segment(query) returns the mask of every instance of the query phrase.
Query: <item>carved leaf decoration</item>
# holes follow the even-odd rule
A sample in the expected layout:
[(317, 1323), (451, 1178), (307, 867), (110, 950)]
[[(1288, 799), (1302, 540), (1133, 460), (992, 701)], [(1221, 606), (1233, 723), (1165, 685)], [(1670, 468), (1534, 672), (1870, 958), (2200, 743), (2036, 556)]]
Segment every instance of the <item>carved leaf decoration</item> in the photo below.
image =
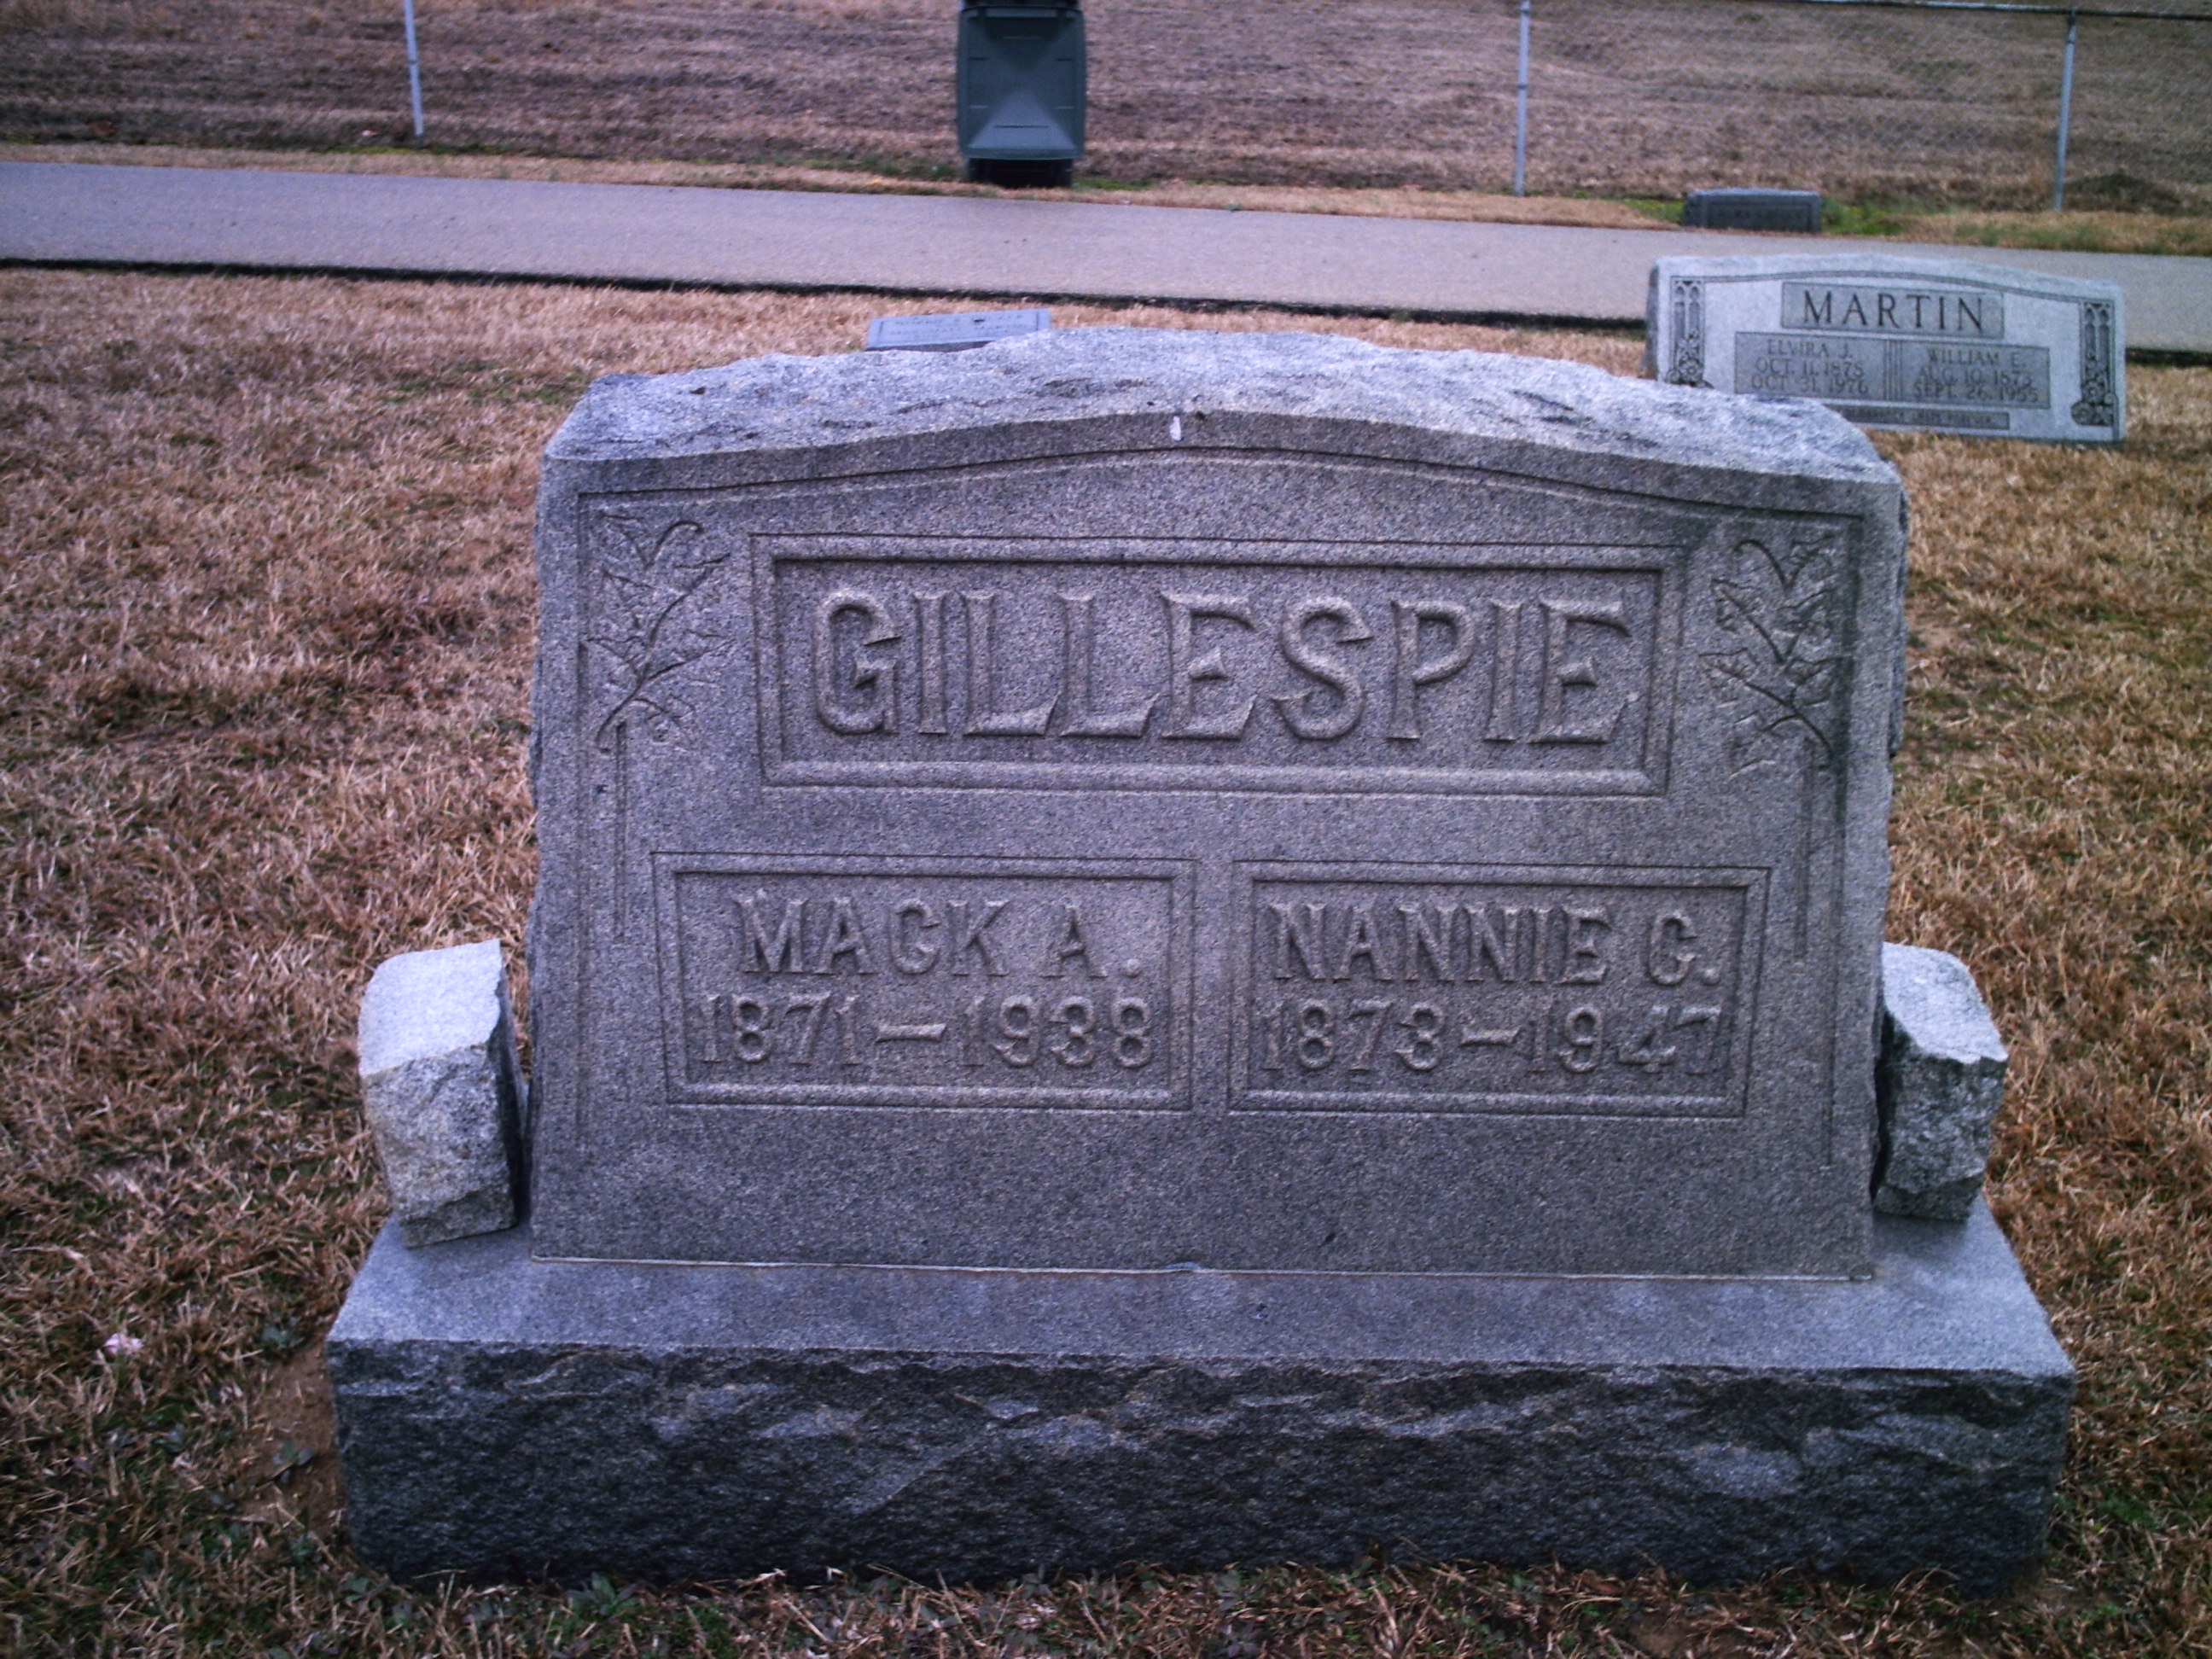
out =
[(1700, 659), (1713, 689), (1730, 702), (1740, 702), (1756, 696), (1755, 682), (1758, 672), (1748, 651), (1704, 654)]
[(1838, 541), (1831, 532), (1795, 536), (1780, 556), (1766, 543), (1749, 539), (1738, 544), (1739, 578), (1714, 577), (1711, 585), (1717, 627), (1743, 642), (1739, 648), (1700, 656), (1708, 682), (1735, 718), (1729, 734), (1730, 768), (1737, 773), (1801, 749), (1816, 767), (1833, 766), (1844, 659), (1836, 649)]
[(1709, 655), (1702, 660), (1709, 680), (1736, 717), (1728, 737), (1731, 771), (1737, 773), (1787, 757), (1809, 741), (1819, 763), (1826, 764), (1826, 736), (1805, 717), (1805, 711), (1776, 695), (1746, 653)]
[(727, 550), (714, 547), (702, 526), (690, 521), (680, 521), (669, 528), (660, 539), (656, 549), (657, 561), (685, 570), (707, 568), (722, 562), (728, 556)]
[(1766, 558), (1784, 592), (1795, 589), (1809, 565), (1822, 558), (1828, 550), (1832, 537), (1794, 535), (1784, 550), (1778, 554), (1770, 544), (1753, 542), (1746, 544), (1756, 548)]
[(687, 603), (729, 555), (695, 521), (681, 520), (657, 528), (634, 513), (600, 512), (598, 569), (605, 580), (602, 622), (586, 640), (613, 660), (604, 680), (613, 703), (598, 726), (598, 738), (604, 747), (617, 724), (635, 720), (655, 742), (678, 736), (693, 712), (689, 702), (661, 683), (687, 665), (725, 648), (728, 641), (683, 613)]
[(1707, 654), (1700, 659), (1709, 682), (1733, 718), (1729, 732), (1728, 753), (1731, 774), (1738, 774), (1787, 754), (1788, 744), (1776, 726), (1788, 718), (1787, 710), (1764, 696), (1757, 687), (1758, 671), (1747, 652)]
[(1803, 659), (1787, 665), (1784, 671), (1796, 687), (1792, 707), (1802, 711), (1826, 710), (1833, 702), (1839, 687), (1842, 661), (1837, 658)]
[(1762, 632), (1758, 619), (1760, 603), (1759, 596), (1753, 590), (1717, 576), (1712, 582), (1719, 627), (1730, 633)]
[(1805, 594), (1784, 600), (1778, 608), (1785, 630), (1802, 646), (1816, 642), (1826, 645), (1833, 617), (1832, 596), (1829, 585), (1824, 583)]

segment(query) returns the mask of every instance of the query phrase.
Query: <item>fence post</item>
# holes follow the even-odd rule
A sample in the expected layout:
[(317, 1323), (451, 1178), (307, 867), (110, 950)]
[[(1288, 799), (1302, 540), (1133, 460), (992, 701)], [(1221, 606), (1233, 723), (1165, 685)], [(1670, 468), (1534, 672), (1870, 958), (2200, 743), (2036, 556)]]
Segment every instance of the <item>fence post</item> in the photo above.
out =
[(425, 133), (414, 0), (403, 0), (406, 48), (414, 137), (418, 143), (423, 140)]
[(1520, 0), (1516, 131), (1512, 191), (1516, 197), (1525, 194), (1530, 58), (1531, 0)]
[(2079, 11), (2069, 8), (2063, 60), (2061, 98), (2057, 138), (2052, 211), (2057, 212), (2063, 209)]

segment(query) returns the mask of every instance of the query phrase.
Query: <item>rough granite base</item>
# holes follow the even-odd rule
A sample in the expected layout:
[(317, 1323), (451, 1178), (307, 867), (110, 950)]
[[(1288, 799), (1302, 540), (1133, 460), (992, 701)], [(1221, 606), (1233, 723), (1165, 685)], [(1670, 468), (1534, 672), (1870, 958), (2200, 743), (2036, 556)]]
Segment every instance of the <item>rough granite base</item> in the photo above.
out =
[(1150, 1562), (1182, 1569), (1279, 1561), (1340, 1565), (1379, 1544), (1402, 1558), (1666, 1568), (1711, 1583), (1795, 1566), (1882, 1580), (1940, 1567), (1970, 1594), (2000, 1591), (2041, 1552), (2073, 1386), (2072, 1371), (1986, 1207), (1961, 1225), (1882, 1218), (1875, 1277), (1857, 1281), (720, 1267), (533, 1261), (526, 1230), (408, 1251), (389, 1229), (376, 1244), (328, 1343), (353, 1540), (364, 1559), (392, 1574), (571, 1579), (594, 1572), (661, 1581), (841, 1568), (963, 1580)]

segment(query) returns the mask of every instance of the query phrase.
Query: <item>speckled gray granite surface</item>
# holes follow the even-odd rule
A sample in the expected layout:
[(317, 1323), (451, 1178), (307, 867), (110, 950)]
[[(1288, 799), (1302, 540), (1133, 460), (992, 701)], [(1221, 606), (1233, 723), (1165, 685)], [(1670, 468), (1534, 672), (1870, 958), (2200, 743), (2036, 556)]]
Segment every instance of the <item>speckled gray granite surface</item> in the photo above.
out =
[(1306, 334), (1107, 329), (1042, 333), (958, 354), (778, 357), (595, 386), (548, 447), (541, 493), (535, 778), (541, 863), (531, 962), (541, 1133), (532, 1186), (538, 1250), (583, 1258), (1064, 1267), (1857, 1274), (1868, 1267), (1874, 1026), (1902, 623), (1903, 495), (1896, 474), (1850, 425), (1814, 405), (1729, 398), (1542, 359), (1406, 351)]
[(1883, 1027), (1877, 1085), (1882, 1144), (1874, 1195), (1877, 1211), (1954, 1222), (1966, 1217), (1981, 1194), (1996, 1116), (2002, 1106), (2008, 1055), (1966, 964), (1942, 951), (1885, 942), (1883, 948)]
[(1152, 1562), (1190, 1568), (1285, 1559), (1339, 1565), (1376, 1542), (1406, 1555), (1673, 1570), (1715, 1581), (1796, 1565), (1883, 1577), (1939, 1567), (1977, 1593), (1997, 1590), (2039, 1553), (2071, 1395), (2072, 1372), (1985, 1209), (1964, 1225), (1884, 1220), (1872, 1279), (1733, 1281), (1189, 1273), (1059, 1273), (870, 1268), (741, 1268), (533, 1261), (521, 1231), (412, 1252), (380, 1240), (330, 1340), (353, 1539), (363, 1558), (393, 1573), (678, 1578), (878, 1568), (958, 1579)]
[(945, 357), (779, 358), (595, 387), (547, 451), (538, 532), (542, 610), (533, 737), (542, 876), (532, 927), (535, 1213), (524, 1233), (373, 1253), (328, 1343), (356, 1547), (392, 1572), (676, 1577), (873, 1567), (958, 1578), (1125, 1563), (1345, 1562), (1364, 1549), (1741, 1577), (1788, 1565), (1891, 1576), (1934, 1566), (1993, 1590), (2040, 1548), (2072, 1377), (1996, 1227), (1875, 1218), (1874, 1070), (1891, 747), (1901, 682), (1904, 501), (1897, 476), (1836, 416), (1521, 359), (1399, 352), (1317, 337), (1110, 330), (1042, 335)]
[(1696, 389), (1641, 382), (1566, 361), (1464, 351), (1437, 353), (1382, 347), (1340, 337), (1279, 331), (1244, 333), (1111, 327), (1052, 331), (927, 362), (895, 353), (765, 356), (660, 376), (611, 375), (596, 381), (549, 445), (548, 459), (566, 461), (809, 448), (992, 426), (1160, 414), (1204, 421), (1242, 414), (1304, 415), (1336, 423), (1400, 426), (1443, 435), (1515, 441), (1696, 467), (1742, 467), (1783, 475), (1886, 482), (1894, 476), (1861, 433), (1815, 404), (1778, 400), (1715, 399)]
[(2125, 436), (2125, 296), (2119, 285), (1957, 258), (1932, 259), (1810, 246), (1803, 254), (1744, 257), (1667, 257), (1652, 264), (1646, 312), (1646, 372), (1666, 382), (1765, 398), (1815, 398), (1859, 425), (1993, 438), (2118, 443)]
[(524, 1096), (501, 943), (489, 941), (394, 956), (379, 965), (364, 994), (359, 1022), (359, 1066), (364, 1103), (394, 1213), (409, 1246), (428, 1244), (513, 1226), (520, 1212), (525, 1172)]

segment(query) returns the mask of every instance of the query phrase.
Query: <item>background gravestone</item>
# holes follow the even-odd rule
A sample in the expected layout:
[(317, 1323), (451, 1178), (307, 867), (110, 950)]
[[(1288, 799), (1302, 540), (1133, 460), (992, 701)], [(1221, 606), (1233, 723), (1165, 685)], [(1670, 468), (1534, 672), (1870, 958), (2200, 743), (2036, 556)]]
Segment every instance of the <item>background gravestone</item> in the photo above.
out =
[(1686, 228), (1818, 233), (1821, 228), (1824, 199), (1819, 191), (1733, 187), (1722, 187), (1693, 191), (1686, 198), (1681, 222)]
[(356, 1539), (387, 1571), (710, 1576), (862, 1565), (955, 1577), (1127, 1562), (1349, 1561), (1368, 1548), (1737, 1575), (1799, 1565), (2002, 1583), (2040, 1547), (2071, 1376), (1985, 1207), (1959, 1224), (1874, 1215), (1875, 1047), (1889, 781), (1902, 676), (1903, 500), (1895, 473), (1834, 416), (1524, 360), (1404, 352), (1312, 337), (1101, 330), (1036, 335), (947, 357), (886, 352), (600, 381), (548, 448), (538, 531), (543, 609), (533, 727), (542, 876), (532, 921), (533, 1172), (529, 1233), (373, 1254), (329, 1342)]
[(1815, 398), (1860, 425), (1978, 435), (2117, 443), (2125, 435), (2124, 313), (2118, 287), (2006, 267), (1865, 254), (1732, 258), (1666, 258), (1655, 262), (1648, 295), (1646, 372), (1662, 381), (1746, 394)]

